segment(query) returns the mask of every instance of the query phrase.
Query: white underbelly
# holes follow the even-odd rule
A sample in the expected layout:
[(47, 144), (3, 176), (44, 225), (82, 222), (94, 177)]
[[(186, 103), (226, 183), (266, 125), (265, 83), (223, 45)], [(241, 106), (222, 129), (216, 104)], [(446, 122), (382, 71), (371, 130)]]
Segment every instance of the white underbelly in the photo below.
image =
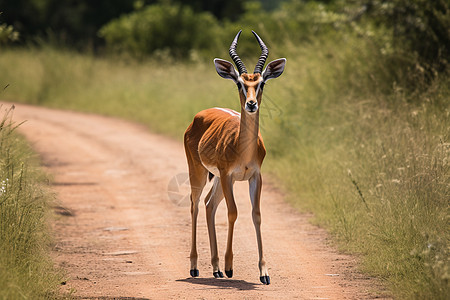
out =
[[(255, 171), (255, 169), (244, 166), (237, 166), (230, 171), (230, 175), (232, 176), (233, 181), (245, 181), (250, 179), (253, 175)], [(215, 166), (209, 165), (207, 165), (202, 162), (203, 166), (211, 173), (215, 176), (220, 177), (220, 173), (219, 169)]]
[(232, 172), (232, 177), (234, 181), (246, 181), (250, 179), (253, 175), (255, 171), (253, 168), (243, 167), (236, 167)]
[(203, 166), (211, 173), (215, 176), (220, 177), (220, 173), (218, 168), (215, 166), (211, 166), (207, 165), (202, 162)]

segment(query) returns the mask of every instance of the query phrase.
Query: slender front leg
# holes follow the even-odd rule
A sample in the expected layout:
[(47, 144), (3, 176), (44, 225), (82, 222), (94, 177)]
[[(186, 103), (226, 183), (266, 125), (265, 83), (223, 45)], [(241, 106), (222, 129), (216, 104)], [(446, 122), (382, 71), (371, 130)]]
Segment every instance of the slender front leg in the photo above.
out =
[(261, 231), (261, 221), (260, 202), (260, 198), (262, 185), (262, 181), (261, 174), (257, 171), (249, 180), (249, 188), (250, 196), (252, 204), (252, 216), (257, 238), (258, 247), (259, 255), (259, 260), (260, 280), (262, 283), (267, 285), (270, 284), (270, 279), (264, 258), (263, 251)]
[(223, 191), (226, 201), (228, 213), (228, 228), (227, 247), (225, 255), (225, 273), (230, 279), (233, 275), (233, 253), (232, 249), (234, 226), (235, 222), (237, 218), (237, 209), (233, 193), (233, 182), (231, 176), (224, 176), (223, 177), (221, 173), (221, 180)]
[(224, 196), (223, 197), (222, 187), (220, 182), (220, 178), (216, 177), (214, 179), (214, 183), (211, 189), (205, 199), (206, 208), (206, 212), (208, 231), (210, 243), (211, 257), (211, 263), (213, 267), (213, 273), (214, 277), (219, 278), (223, 278), (223, 274), (220, 270), (219, 265), (219, 260), (217, 242), (215, 226), (215, 216), (217, 208)]
[(191, 210), (192, 232), (192, 237), (191, 244), (190, 261), (191, 265), (190, 270), (190, 275), (193, 277), (198, 277), (199, 275), (199, 271), (197, 265), (198, 256), (196, 244), (197, 221), (198, 211), (199, 197), (194, 196), (192, 192), (191, 195)]

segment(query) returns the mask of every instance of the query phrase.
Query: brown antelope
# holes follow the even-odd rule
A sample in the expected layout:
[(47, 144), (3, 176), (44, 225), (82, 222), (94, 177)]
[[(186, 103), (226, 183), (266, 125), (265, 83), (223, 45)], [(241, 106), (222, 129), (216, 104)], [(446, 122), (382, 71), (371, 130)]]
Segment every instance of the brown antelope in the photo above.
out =
[(267, 80), (280, 76), (284, 70), (286, 59), (282, 58), (269, 63), (263, 72), (262, 70), (268, 55), (268, 48), (256, 33), (252, 31), (260, 46), (262, 53), (252, 75), (248, 73), (243, 63), (237, 54), (236, 49), (241, 30), (234, 39), (228, 51), (238, 70), (233, 67), (232, 63), (218, 58), (214, 59), (216, 70), (221, 77), (233, 80), (238, 86), (241, 108), (241, 113), (226, 108), (213, 108), (204, 110), (195, 115), (194, 119), (187, 129), (184, 136), (184, 143), (188, 164), (191, 189), (192, 243), (190, 258), (191, 267), (190, 274), (193, 278), (199, 276), (197, 264), (198, 255), (196, 245), (196, 233), (198, 209), (201, 194), (208, 178), (214, 180), (213, 185), (205, 199), (207, 223), (209, 236), (213, 274), (217, 278), (223, 278), (223, 274), (220, 270), (215, 227), (215, 216), (217, 207), (225, 196), (228, 212), (228, 231), (227, 246), (225, 256), (225, 273), (230, 279), (233, 274), (233, 259), (232, 244), (234, 225), (237, 218), (237, 209), (233, 192), (233, 185), (235, 181), (249, 180), (249, 189), (252, 206), (252, 217), (256, 232), (259, 254), (259, 261), (260, 279), (263, 284), (271, 284), (263, 253), (261, 230), (260, 197), (262, 184), (261, 167), (266, 151), (259, 130), (259, 109), (262, 97), (263, 87)]

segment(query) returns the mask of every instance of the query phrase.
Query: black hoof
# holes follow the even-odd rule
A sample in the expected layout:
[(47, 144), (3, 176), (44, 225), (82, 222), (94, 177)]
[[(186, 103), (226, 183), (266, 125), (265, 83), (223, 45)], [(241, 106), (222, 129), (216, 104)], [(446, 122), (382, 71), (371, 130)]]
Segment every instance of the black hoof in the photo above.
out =
[(228, 278), (232, 278), (233, 274), (233, 270), (228, 270), (230, 271), (225, 270), (226, 275)]
[(268, 285), (270, 284), (270, 278), (267, 274), (266, 276), (262, 276), (261, 275), (260, 280), (263, 284)]
[(195, 269), (192, 269), (191, 271), (190, 269), (190, 273), (191, 277), (198, 277), (199, 275), (199, 270)]
[(220, 271), (216, 271), (218, 272), (213, 272), (214, 277), (217, 278), (223, 278), (224, 276), (222, 272)]

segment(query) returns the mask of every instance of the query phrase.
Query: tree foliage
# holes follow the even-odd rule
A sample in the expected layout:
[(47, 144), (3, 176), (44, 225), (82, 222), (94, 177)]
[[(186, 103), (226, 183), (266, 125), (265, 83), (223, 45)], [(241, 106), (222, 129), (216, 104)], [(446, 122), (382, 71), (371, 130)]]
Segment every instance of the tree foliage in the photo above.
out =
[(450, 54), (450, 6), (448, 1), (444, 0), (435, 0), (431, 1), (427, 0), (363, 0), (362, 2), (367, 11), (368, 18), (374, 21), (377, 25), (387, 27), (392, 37), (393, 45), (398, 52), (416, 62), (428, 73), (444, 71), (448, 66)]
[(143, 8), (127, 15), (125, 15), (109, 23), (102, 28), (99, 33), (101, 37), (105, 38), (108, 47), (111, 47), (114, 51), (128, 52), (134, 55), (139, 56), (158, 53), (179, 58), (185, 58), (192, 54), (192, 51), (207, 51), (215, 47), (216, 49), (221, 40), (216, 37), (219, 30), (219, 24), (212, 14), (207, 12), (195, 13), (191, 7), (178, 4), (171, 5), (165, 4), (155, 4)]
[(236, 20), (243, 11), (242, 0), (172, 0), (98, 0), (94, 1), (86, 0), (69, 0), (65, 1), (55, 0), (0, 0), (0, 9), (4, 11), (3, 19), (7, 25), (12, 25), (20, 33), (22, 38), (21, 42), (27, 42), (37, 37), (46, 39), (50, 38), (69, 46), (84, 49), (101, 45), (103, 41), (98, 36), (99, 29), (112, 20), (118, 18), (122, 15), (130, 13), (137, 7), (159, 3), (179, 5), (183, 4), (192, 8), (196, 13), (209, 12), (219, 19), (225, 19)]
[[(8, 25), (3, 23), (0, 23), (0, 45), (3, 45), (18, 40), (19, 36), (18, 32), (16, 31), (12, 25)], [(2, 14), (2, 12), (0, 12), (0, 17)]]
[(206, 11), (212, 13), (218, 20), (228, 19), (234, 21), (238, 20), (240, 16), (244, 11), (244, 5), (245, 1), (239, 0), (229, 0), (225, 1), (221, 0), (183, 0), (181, 1), (177, 1), (178, 3), (189, 6), (194, 9), (195, 12), (202, 12)]
[(97, 32), (101, 26), (110, 20), (119, 17), (121, 14), (131, 12), (134, 8), (133, 4), (135, 0), (98, 0), (94, 1), (84, 0), (71, 0), (67, 1), (51, 0), (0, 0), (0, 7), (4, 12), (3, 18), (7, 24), (12, 25), (20, 32), (23, 38), (21, 42), (26, 42), (34, 39), (37, 37), (46, 38), (50, 37), (71, 46), (76, 46), (80, 48), (85, 48), (85, 45), (93, 45), (101, 41), (97, 38)]
[(5, 24), (0, 24), (0, 45), (9, 43), (17, 40), (19, 36), (18, 32), (14, 30), (13, 26)]

